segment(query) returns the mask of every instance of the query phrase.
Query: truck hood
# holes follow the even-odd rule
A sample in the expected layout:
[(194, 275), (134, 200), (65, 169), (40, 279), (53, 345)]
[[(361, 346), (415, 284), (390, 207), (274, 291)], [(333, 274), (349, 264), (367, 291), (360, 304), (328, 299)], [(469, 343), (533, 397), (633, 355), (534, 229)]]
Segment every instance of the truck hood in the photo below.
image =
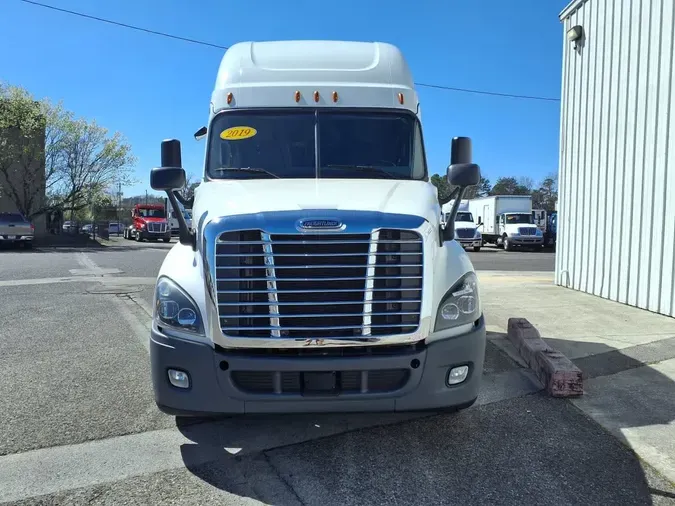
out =
[(195, 191), (195, 204), (193, 208), (193, 222), (198, 223), (203, 213), (208, 211), (208, 218), (230, 215), (253, 214), (261, 212), (319, 210), (373, 211), (421, 216), (431, 223), (437, 223), (440, 216), (436, 187), (425, 181), (330, 179), (261, 179), (240, 181), (210, 181), (201, 184)]
[(148, 223), (152, 223), (150, 222), (157, 223), (162, 223), (167, 221), (167, 219), (165, 218), (151, 217), (139, 217), (138, 219), (143, 222)]
[(462, 221), (455, 221), (455, 229), (473, 229), (477, 228), (476, 224), (472, 222)]

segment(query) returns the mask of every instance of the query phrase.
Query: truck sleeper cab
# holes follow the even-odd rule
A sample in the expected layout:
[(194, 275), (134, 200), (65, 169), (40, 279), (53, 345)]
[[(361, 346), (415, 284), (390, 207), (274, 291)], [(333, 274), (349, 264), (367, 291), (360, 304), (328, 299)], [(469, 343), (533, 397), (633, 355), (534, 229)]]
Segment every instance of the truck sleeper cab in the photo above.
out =
[[(485, 328), (476, 275), (467, 254), (454, 239), (454, 208), (450, 224), (443, 223), (436, 189), (429, 181), (416, 92), (406, 62), (396, 47), (381, 43), (314, 41), (236, 43), (223, 56), (211, 100), (211, 109), (205, 135), (207, 141), (203, 179), (194, 196), (191, 228), (179, 212), (180, 241), (168, 253), (157, 278), (150, 346), (152, 377), (156, 403), (163, 412), (178, 415), (269, 412), (388, 411), (469, 407), (478, 395), (485, 354)], [(176, 212), (180, 207), (174, 192), (186, 183), (177, 139), (162, 142), (162, 164), (151, 171), (151, 187), (164, 191)], [(480, 180), (480, 168), (471, 162), (470, 139), (454, 138), (447, 178), (457, 188), (455, 198)]]

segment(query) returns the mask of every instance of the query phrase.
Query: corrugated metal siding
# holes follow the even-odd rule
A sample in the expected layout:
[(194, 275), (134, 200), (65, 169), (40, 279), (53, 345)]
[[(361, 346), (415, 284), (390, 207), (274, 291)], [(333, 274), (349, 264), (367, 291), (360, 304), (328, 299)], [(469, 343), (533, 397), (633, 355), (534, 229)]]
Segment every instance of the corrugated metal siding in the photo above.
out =
[(576, 24), (584, 28), (585, 41), (578, 51), (564, 38), (559, 186), (559, 216), (556, 270), (556, 284), (675, 317), (675, 114), (674, 85), (675, 9), (672, 0), (586, 0), (563, 19), (563, 35)]

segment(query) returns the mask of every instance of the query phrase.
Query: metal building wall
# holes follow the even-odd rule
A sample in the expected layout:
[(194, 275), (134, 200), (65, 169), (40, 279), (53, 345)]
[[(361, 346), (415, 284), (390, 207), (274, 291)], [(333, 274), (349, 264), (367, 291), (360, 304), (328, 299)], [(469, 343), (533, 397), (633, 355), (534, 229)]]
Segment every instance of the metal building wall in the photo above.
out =
[(576, 24), (583, 27), (585, 38), (577, 51), (564, 38), (559, 179), (559, 218), (555, 277), (556, 284), (675, 317), (675, 142), (674, 51), (675, 9), (673, 0), (578, 0), (560, 13), (565, 33)]

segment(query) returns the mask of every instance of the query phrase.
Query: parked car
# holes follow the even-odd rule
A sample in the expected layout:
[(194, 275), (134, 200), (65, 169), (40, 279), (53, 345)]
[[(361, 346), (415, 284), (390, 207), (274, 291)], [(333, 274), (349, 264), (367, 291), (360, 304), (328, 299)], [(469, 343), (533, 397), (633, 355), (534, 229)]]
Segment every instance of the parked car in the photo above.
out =
[(110, 222), (108, 225), (108, 233), (111, 234), (115, 234), (120, 235), (123, 231), (123, 224), (115, 222)]
[(78, 229), (77, 224), (75, 221), (68, 221), (64, 221), (64, 222), (62, 226), (62, 231), (67, 232), (73, 233), (71, 232), (77, 232)]
[(34, 235), (34, 225), (20, 213), (14, 213), (2, 212), (0, 215), (0, 243), (8, 243), (11, 245), (21, 244), (26, 248), (31, 248)]
[(83, 233), (89, 234), (93, 233), (94, 228), (92, 224), (84, 224), (86, 225), (82, 226), (81, 231)]

